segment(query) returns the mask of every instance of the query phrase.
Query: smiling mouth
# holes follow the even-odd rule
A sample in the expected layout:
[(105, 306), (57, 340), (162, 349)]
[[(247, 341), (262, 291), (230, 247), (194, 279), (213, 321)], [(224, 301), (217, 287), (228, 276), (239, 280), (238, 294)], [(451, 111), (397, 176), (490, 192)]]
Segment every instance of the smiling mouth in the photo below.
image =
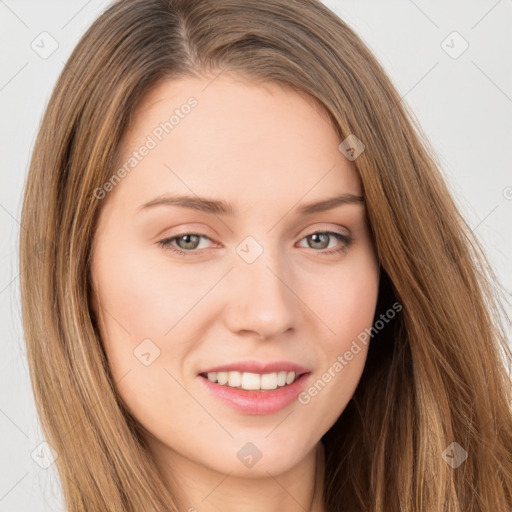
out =
[(198, 374), (202, 377), (207, 379), (211, 382), (224, 386), (237, 389), (241, 389), (249, 391), (269, 391), (288, 386), (292, 384), (302, 376), (309, 372), (300, 373), (292, 371), (284, 371), (261, 374), (257, 373), (233, 371), (227, 371), (225, 372), (212, 372)]

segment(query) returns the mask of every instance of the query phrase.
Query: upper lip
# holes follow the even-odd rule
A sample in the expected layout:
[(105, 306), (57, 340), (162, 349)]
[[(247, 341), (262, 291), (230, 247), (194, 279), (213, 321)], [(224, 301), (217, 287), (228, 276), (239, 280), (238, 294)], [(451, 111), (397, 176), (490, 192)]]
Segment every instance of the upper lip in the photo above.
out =
[(290, 372), (292, 371), (298, 374), (308, 373), (311, 371), (308, 368), (302, 365), (287, 361), (275, 361), (265, 362), (253, 360), (248, 361), (241, 361), (209, 368), (199, 373), (222, 372), (235, 371), (256, 373), (263, 374), (284, 371)]

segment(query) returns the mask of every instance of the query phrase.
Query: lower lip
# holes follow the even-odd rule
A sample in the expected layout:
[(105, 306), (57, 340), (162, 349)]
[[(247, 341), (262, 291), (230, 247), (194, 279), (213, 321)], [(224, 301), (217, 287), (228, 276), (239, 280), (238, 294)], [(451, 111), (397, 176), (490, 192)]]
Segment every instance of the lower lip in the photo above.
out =
[(217, 384), (212, 382), (205, 377), (199, 376), (200, 379), (209, 390), (219, 399), (236, 410), (247, 414), (256, 415), (263, 415), (275, 413), (285, 408), (294, 402), (303, 390), (310, 373), (306, 373), (301, 376), (293, 383), (273, 390), (257, 391), (250, 391)]

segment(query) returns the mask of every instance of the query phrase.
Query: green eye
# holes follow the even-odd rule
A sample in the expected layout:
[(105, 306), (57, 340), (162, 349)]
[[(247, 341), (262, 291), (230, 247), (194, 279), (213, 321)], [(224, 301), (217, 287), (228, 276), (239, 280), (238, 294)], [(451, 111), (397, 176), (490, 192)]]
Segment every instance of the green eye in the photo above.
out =
[[(329, 255), (346, 252), (353, 241), (352, 237), (337, 232), (323, 231), (316, 231), (306, 236), (301, 240), (306, 240), (311, 244), (319, 245), (320, 247), (309, 247), (313, 249), (320, 249), (317, 251), (324, 255)], [(159, 241), (158, 244), (165, 249), (184, 257), (195, 256), (202, 251), (198, 247), (202, 238), (210, 240), (206, 235), (198, 233), (182, 233), (182, 234)], [(338, 247), (325, 251), (329, 245), (329, 241), (333, 237), (341, 243)], [(179, 242), (181, 244), (176, 246)]]

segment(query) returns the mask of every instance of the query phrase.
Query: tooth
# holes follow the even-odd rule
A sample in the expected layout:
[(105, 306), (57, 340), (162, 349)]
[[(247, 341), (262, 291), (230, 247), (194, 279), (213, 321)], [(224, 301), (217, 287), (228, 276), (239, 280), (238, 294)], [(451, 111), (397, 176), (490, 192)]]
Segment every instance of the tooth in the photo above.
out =
[(221, 372), (208, 372), (207, 377), (209, 381), (222, 385), (226, 385), (235, 388), (240, 388), (248, 390), (272, 390), (292, 383), (296, 380), (297, 372), (288, 372), (284, 371), (265, 374), (261, 374), (235, 371)]
[(276, 389), (277, 387), (277, 373), (272, 373), (268, 374), (263, 374), (261, 377), (261, 389), (269, 390)]
[(233, 387), (237, 387), (241, 386), (242, 380), (242, 376), (241, 372), (235, 371), (231, 371), (229, 372), (228, 373), (228, 382), (229, 386)]
[(286, 385), (286, 381), (287, 373), (286, 371), (282, 371), (277, 374), (277, 385), (282, 387), (282, 386)]
[(225, 385), (228, 381), (228, 372), (217, 372), (217, 382), (221, 385)]
[(243, 389), (250, 390), (259, 390), (260, 388), (260, 375), (255, 373), (245, 373), (245, 371), (242, 375), (242, 379), (241, 386)]

